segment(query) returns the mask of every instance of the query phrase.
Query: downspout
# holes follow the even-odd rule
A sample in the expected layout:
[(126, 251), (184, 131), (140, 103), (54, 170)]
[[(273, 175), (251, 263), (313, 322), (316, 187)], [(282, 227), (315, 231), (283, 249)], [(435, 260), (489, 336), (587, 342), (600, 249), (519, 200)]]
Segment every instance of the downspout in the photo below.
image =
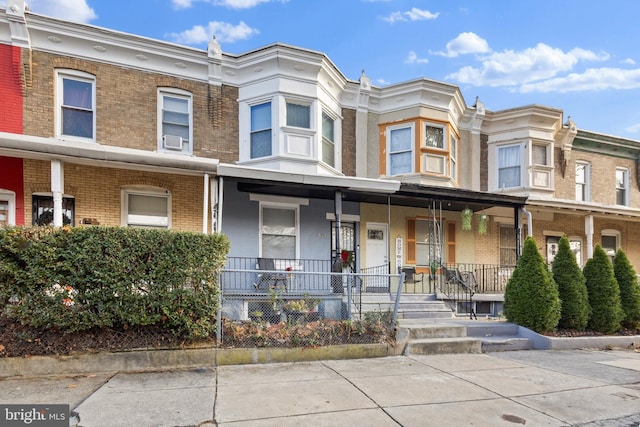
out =
[(224, 184), (223, 177), (219, 175), (218, 180), (218, 190), (217, 201), (216, 218), (214, 231), (217, 233), (222, 233), (223, 202), (224, 188)]
[(529, 211), (528, 212), (524, 206), (521, 208), (524, 214), (526, 215), (527, 219), (528, 236), (531, 237), (533, 236), (532, 215)]

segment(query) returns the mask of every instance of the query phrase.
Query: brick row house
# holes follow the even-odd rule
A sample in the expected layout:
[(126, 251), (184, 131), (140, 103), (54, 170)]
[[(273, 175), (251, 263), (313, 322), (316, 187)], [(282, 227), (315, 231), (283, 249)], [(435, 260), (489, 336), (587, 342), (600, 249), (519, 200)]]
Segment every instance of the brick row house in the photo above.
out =
[[(640, 265), (639, 189), (632, 179), (638, 175), (639, 142), (581, 130), (559, 109), (533, 105), (493, 112), (480, 99), (468, 106), (457, 86), (423, 78), (382, 87), (373, 86), (364, 71), (357, 81), (349, 79), (322, 53), (278, 43), (237, 55), (224, 53), (214, 37), (205, 51), (35, 14), (17, 0), (10, 0), (0, 12), (0, 171), (0, 225), (132, 226), (227, 234), (232, 244), (227, 269), (234, 274), (223, 276), (228, 316), (245, 318), (253, 300), (258, 299), (256, 270), (285, 270), (298, 281), (288, 285), (302, 292), (321, 290), (322, 273), (334, 271), (338, 259), (344, 272), (364, 272), (363, 289), (379, 289), (373, 273), (388, 274), (410, 266), (423, 279), (406, 287), (405, 292), (434, 293), (447, 270), (473, 273), (476, 291), (472, 306), (478, 314), (495, 315), (501, 310), (502, 292), (515, 264), (524, 235), (533, 234), (548, 262), (552, 260), (558, 238), (566, 233), (582, 265), (598, 242), (610, 252), (623, 247), (634, 265)], [(336, 315), (336, 309), (326, 309), (326, 315)], [(264, 269), (259, 261), (272, 260)]]

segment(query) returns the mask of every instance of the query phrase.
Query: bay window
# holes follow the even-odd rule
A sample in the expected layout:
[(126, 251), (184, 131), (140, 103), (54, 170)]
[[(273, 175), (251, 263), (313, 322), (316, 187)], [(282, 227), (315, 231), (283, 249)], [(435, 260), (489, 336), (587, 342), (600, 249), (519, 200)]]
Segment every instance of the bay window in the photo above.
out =
[(322, 161), (327, 164), (333, 167), (335, 166), (335, 146), (334, 119), (327, 114), (323, 110), (322, 115)]

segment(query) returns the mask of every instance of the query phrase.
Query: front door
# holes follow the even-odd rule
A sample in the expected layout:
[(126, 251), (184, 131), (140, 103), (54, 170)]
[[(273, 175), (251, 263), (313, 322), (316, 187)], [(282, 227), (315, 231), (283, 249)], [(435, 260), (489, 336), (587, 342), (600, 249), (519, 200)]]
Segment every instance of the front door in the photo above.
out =
[(366, 228), (366, 267), (373, 267), (387, 265), (388, 261), (388, 249), (387, 226), (386, 224), (376, 223), (367, 223)]

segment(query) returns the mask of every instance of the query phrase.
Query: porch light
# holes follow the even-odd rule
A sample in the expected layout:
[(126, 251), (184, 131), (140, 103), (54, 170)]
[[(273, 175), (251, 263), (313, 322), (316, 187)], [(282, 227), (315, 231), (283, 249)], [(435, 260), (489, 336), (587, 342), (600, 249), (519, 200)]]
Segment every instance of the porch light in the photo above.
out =
[(473, 213), (473, 211), (467, 207), (467, 208), (463, 209), (461, 213), (462, 223), (462, 230), (465, 231), (470, 231), (471, 229), (471, 225)]

